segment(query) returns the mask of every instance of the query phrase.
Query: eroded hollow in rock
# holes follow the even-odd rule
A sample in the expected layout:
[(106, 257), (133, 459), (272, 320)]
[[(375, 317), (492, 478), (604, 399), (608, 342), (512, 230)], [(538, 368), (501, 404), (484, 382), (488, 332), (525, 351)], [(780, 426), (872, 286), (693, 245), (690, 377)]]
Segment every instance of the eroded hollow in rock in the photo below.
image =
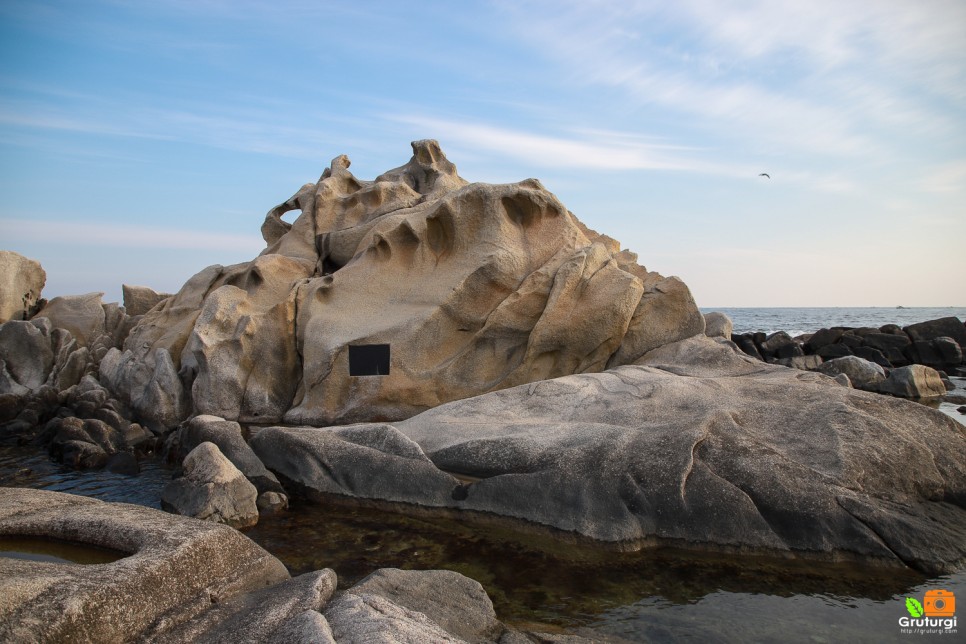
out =
[(32, 535), (2, 535), (0, 539), (0, 557), (40, 562), (91, 565), (112, 563), (128, 557), (132, 554), (96, 545)]

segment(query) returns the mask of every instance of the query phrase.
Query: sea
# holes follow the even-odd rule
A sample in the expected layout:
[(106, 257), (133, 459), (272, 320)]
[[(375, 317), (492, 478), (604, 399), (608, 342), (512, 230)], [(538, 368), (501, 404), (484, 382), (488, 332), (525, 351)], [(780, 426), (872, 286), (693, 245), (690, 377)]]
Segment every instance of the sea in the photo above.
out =
[[(910, 597), (923, 604), (929, 593), (943, 592), (966, 605), (966, 572), (931, 577), (915, 573), (845, 562), (829, 563), (766, 560), (750, 556), (717, 556), (671, 551), (620, 553), (539, 539), (503, 526), (458, 519), (417, 517), (335, 503), (316, 505), (294, 499), (290, 511), (263, 519), (246, 534), (282, 560), (293, 575), (325, 567), (334, 568), (344, 589), (380, 567), (455, 570), (481, 582), (494, 601), (499, 618), (519, 628), (557, 631), (555, 635), (577, 634), (596, 642), (851, 642), (963, 641), (965, 624), (938, 632), (903, 631)], [(0, 486), (33, 487), (73, 493), (159, 508), (160, 491), (173, 472), (158, 462), (142, 463), (142, 475), (133, 477), (109, 472), (78, 472), (58, 465), (32, 447), (0, 440)], [(732, 319), (735, 333), (785, 331), (794, 336), (834, 326), (880, 327), (886, 324), (906, 325), (951, 316), (966, 320), (966, 307), (880, 308), (707, 308), (702, 312), (721, 311)], [(966, 379), (957, 378), (957, 387), (966, 387)]]
[(714, 311), (725, 313), (732, 321), (735, 334), (762, 332), (768, 334), (783, 330), (793, 337), (814, 332), (822, 328), (841, 327), (879, 327), (889, 324), (895, 324), (902, 327), (917, 323), (952, 316), (966, 322), (966, 307), (789, 307), (767, 308), (701, 308), (702, 314)]

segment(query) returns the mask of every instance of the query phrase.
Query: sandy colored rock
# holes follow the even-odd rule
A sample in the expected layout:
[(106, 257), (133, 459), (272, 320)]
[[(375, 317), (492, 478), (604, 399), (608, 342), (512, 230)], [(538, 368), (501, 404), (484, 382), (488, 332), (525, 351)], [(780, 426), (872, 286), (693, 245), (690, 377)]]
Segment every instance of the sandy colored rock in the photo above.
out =
[(705, 321), (705, 334), (710, 337), (719, 337), (730, 340), (733, 330), (733, 324), (730, 318), (726, 314), (719, 312), (710, 312), (704, 315)]
[(134, 285), (122, 284), (122, 291), (123, 305), (128, 316), (136, 316), (145, 314), (162, 301), (170, 297), (170, 293), (159, 293), (148, 287)]
[(0, 250), (0, 324), (9, 320), (19, 320), (28, 319), (36, 312), (46, 280), (46, 274), (40, 263), (15, 252)]
[[(704, 320), (684, 283), (646, 270), (614, 240), (586, 228), (535, 179), (505, 185), (469, 184), (433, 141), (416, 141), (410, 161), (367, 182), (351, 175), (348, 157), (337, 156), (316, 183), (304, 184), (294, 195), (267, 213), (262, 232), (268, 246), (255, 261), (228, 267), (212, 266), (195, 275), (179, 292), (148, 311), (127, 336), (122, 349), (100, 361), (101, 377), (124, 403), (158, 425), (173, 427), (190, 414), (211, 414), (239, 422), (320, 424), (402, 419), (447, 401), (570, 373), (595, 372), (632, 361), (652, 348), (703, 332)], [(292, 210), (301, 211), (290, 225), (281, 216)]]
[(45, 317), (49, 319), (53, 327), (65, 329), (70, 332), (80, 346), (88, 346), (106, 332), (104, 306), (102, 301), (103, 293), (98, 292), (81, 295), (60, 296), (52, 299), (37, 313), (35, 317)]
[(924, 365), (916, 364), (891, 370), (888, 378), (879, 384), (879, 390), (884, 393), (907, 398), (924, 398), (942, 396), (946, 394), (946, 388), (937, 371)]

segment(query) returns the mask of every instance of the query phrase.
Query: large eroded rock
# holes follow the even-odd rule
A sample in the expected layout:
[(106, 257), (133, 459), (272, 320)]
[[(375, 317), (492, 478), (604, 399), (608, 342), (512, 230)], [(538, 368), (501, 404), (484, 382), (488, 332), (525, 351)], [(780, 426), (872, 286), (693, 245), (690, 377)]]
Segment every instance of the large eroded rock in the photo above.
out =
[[(327, 429), (266, 428), (251, 443), (268, 468), (307, 489), (326, 493), (486, 512), (570, 531), (602, 541), (648, 544), (656, 541), (700, 548), (733, 548), (834, 557), (857, 557), (904, 564), (929, 572), (954, 570), (966, 564), (966, 435), (962, 426), (939, 412), (917, 404), (844, 387), (826, 376), (765, 364), (738, 353), (730, 345), (701, 336), (650, 351), (635, 365), (533, 383), (443, 405), (402, 422)], [(445, 473), (458, 473), (478, 480), (465, 486)]]
[[(320, 424), (402, 419), (445, 402), (525, 383), (574, 373), (595, 372), (633, 361), (649, 350), (703, 332), (704, 320), (684, 283), (646, 270), (614, 240), (587, 229), (535, 179), (507, 185), (470, 184), (460, 177), (434, 141), (417, 141), (410, 162), (367, 182), (352, 176), (346, 156), (337, 157), (317, 182), (308, 184), (269, 213), (261, 230), (268, 246), (254, 261), (229, 267), (212, 266), (197, 274), (176, 294), (147, 311), (119, 349), (100, 362), (101, 380), (149, 421), (171, 428), (194, 412), (243, 422)], [(291, 209), (301, 212), (291, 225), (281, 217)]]

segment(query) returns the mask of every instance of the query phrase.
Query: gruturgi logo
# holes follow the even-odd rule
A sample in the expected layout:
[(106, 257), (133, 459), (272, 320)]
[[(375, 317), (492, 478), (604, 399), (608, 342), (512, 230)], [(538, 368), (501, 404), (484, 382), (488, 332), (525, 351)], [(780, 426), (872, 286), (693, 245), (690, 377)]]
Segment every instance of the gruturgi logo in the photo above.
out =
[(956, 604), (954, 594), (949, 590), (928, 590), (921, 601), (909, 596), (905, 600), (905, 607), (910, 617), (904, 616), (899, 619), (900, 632), (904, 634), (958, 634), (957, 621), (955, 613)]

